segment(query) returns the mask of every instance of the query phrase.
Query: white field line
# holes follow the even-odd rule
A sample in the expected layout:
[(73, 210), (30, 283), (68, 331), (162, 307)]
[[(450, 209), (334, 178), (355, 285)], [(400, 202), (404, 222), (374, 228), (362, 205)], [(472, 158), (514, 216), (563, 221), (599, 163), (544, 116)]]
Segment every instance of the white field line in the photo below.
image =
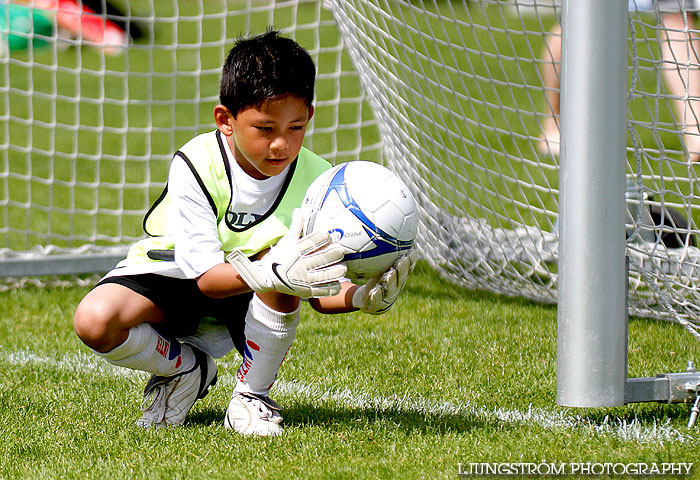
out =
[[(597, 423), (578, 415), (572, 415), (563, 410), (559, 412), (531, 406), (525, 410), (480, 406), (467, 403), (439, 402), (406, 396), (375, 396), (360, 392), (354, 392), (347, 388), (335, 389), (279, 379), (274, 385), (275, 396), (290, 397), (294, 399), (335, 402), (347, 407), (382, 412), (403, 413), (442, 417), (462, 416), (485, 421), (496, 421), (514, 425), (536, 425), (547, 429), (579, 430), (601, 435), (609, 435), (624, 441), (661, 444), (665, 442), (693, 442), (697, 437), (671, 426), (669, 418), (664, 422), (654, 420), (651, 424), (634, 419), (630, 421), (606, 417), (602, 423)], [(129, 377), (146, 376), (146, 373), (113, 366), (96, 356), (81, 352), (68, 354), (55, 358), (38, 355), (28, 351), (5, 352), (0, 346), (0, 363), (21, 366), (44, 366), (77, 373), (89, 371), (95, 374), (106, 376)], [(232, 390), (234, 383), (232, 375), (219, 378), (219, 385)], [(234, 372), (238, 365), (231, 362), (218, 361), (220, 365)]]

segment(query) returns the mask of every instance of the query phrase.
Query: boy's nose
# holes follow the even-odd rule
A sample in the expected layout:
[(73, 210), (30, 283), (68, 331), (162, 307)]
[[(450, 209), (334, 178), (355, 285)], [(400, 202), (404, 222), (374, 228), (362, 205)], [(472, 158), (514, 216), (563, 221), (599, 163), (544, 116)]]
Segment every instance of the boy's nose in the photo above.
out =
[(289, 144), (286, 139), (282, 136), (279, 136), (274, 139), (270, 145), (270, 149), (275, 152), (281, 152), (287, 149)]

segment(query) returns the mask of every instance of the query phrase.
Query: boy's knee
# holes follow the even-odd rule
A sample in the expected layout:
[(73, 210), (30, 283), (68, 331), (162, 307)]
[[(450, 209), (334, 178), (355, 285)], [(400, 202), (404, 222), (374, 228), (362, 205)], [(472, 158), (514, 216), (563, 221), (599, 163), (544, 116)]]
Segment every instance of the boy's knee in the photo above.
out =
[(80, 339), (89, 347), (97, 351), (103, 352), (113, 348), (111, 336), (111, 331), (110, 326), (112, 322), (111, 316), (104, 306), (93, 302), (82, 302), (78, 307), (74, 316), (73, 323), (74, 330)]

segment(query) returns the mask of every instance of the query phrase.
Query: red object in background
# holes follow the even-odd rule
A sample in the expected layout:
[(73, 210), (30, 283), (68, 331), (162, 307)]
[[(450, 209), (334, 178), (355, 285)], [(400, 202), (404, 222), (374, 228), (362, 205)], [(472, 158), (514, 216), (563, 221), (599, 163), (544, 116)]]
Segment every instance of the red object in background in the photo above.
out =
[(36, 8), (48, 11), (55, 16), (56, 24), (61, 28), (69, 32), (75, 37), (104, 48), (107, 53), (117, 53), (128, 44), (128, 36), (125, 30), (104, 16), (96, 12), (78, 0), (22, 0), (26, 3), (30, 3)]

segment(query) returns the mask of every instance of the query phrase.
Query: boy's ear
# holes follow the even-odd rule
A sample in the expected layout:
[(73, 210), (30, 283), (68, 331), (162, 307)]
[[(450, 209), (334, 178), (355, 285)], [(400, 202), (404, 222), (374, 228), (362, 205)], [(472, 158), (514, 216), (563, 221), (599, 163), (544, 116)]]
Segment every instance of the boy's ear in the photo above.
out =
[(309, 108), (309, 119), (310, 121), (314, 114), (314, 112), (315, 110), (313, 105), (310, 105)]
[(222, 105), (218, 105), (214, 107), (214, 118), (218, 129), (223, 135), (229, 136), (233, 134), (232, 125), (233, 117), (229, 109)]

